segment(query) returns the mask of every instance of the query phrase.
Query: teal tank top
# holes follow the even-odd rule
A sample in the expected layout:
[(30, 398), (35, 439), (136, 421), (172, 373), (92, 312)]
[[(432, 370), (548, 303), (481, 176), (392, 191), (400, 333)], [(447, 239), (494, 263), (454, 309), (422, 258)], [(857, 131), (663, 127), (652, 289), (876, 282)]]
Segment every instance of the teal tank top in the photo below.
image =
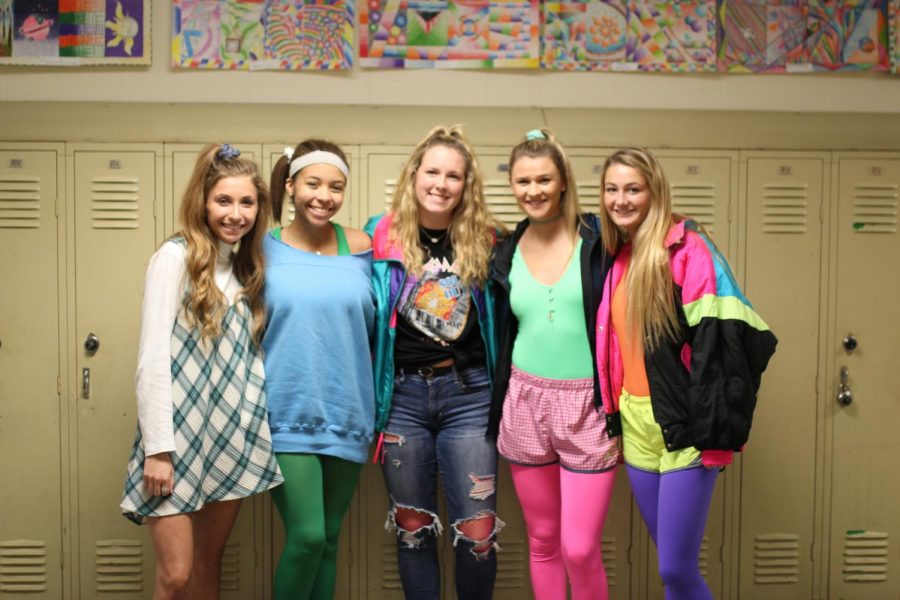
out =
[[(337, 244), (338, 256), (349, 256), (351, 253), (343, 227), (339, 223), (332, 222), (336, 237)], [(283, 227), (279, 227), (271, 231), (272, 236), (278, 241), (282, 241), (282, 231)]]
[(543, 285), (532, 276), (518, 248), (514, 252), (510, 277), (510, 307), (518, 322), (518, 331), (512, 351), (512, 362), (518, 369), (537, 376), (553, 379), (581, 379), (593, 377), (593, 365), (584, 313), (580, 263), (579, 259), (582, 242), (580, 237), (566, 269), (558, 281), (550, 286)]

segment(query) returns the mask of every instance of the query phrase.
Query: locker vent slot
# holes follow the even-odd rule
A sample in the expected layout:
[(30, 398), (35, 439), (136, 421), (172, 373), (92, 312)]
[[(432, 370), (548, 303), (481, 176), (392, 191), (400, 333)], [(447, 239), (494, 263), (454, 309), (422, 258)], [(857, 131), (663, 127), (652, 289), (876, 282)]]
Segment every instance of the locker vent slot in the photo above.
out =
[(705, 227), (710, 234), (715, 233), (715, 212), (716, 188), (714, 184), (707, 184), (693, 183), (687, 184), (672, 182), (671, 187), (673, 211), (690, 217)]
[(139, 182), (138, 178), (118, 177), (97, 177), (91, 181), (91, 211), (92, 225), (94, 229), (138, 229), (138, 220)]
[(763, 233), (774, 234), (803, 234), (807, 232), (807, 223), (809, 210), (808, 203), (808, 185), (800, 183), (796, 184), (780, 183), (763, 185), (762, 228)]
[(228, 543), (225, 547), (223, 554), (220, 578), (220, 585), (222, 590), (236, 591), (240, 589), (240, 548), (238, 543)]
[(576, 185), (579, 196), (579, 202), (583, 212), (597, 213), (600, 207), (602, 197), (599, 177), (586, 181), (576, 181)]
[(35, 540), (6, 540), (0, 542), (0, 592), (12, 594), (45, 592), (47, 588), (47, 565), (46, 546), (44, 542)]
[(495, 178), (497, 179), (485, 179), (484, 184), (485, 199), (488, 206), (495, 217), (504, 223), (510, 228), (514, 228), (517, 223), (525, 217), (519, 208), (511, 189), (507, 179)]
[(393, 195), (396, 189), (397, 179), (393, 178), (389, 179), (386, 179), (384, 183), (384, 200), (385, 202), (384, 207), (385, 211), (389, 211), (392, 201)]
[(528, 566), (528, 557), (527, 542), (510, 542), (502, 544), (502, 551), (497, 554), (498, 562), (495, 589), (523, 589), (528, 576), (527, 570)]
[(856, 185), (853, 206), (853, 228), (856, 233), (896, 233), (898, 221), (898, 185)]
[(888, 557), (889, 547), (889, 535), (884, 532), (858, 531), (850, 531), (845, 535), (843, 557), (843, 581), (848, 582), (882, 582), (887, 580)]
[(709, 542), (708, 537), (704, 536), (701, 546), (699, 557), (699, 563), (700, 571), (704, 578), (708, 577), (709, 571)]
[(616, 583), (616, 555), (617, 549), (615, 537), (602, 537), (602, 558), (607, 577), (608, 586), (615, 587)]
[(754, 545), (754, 584), (790, 584), (800, 582), (800, 547), (799, 536), (795, 534), (772, 533), (756, 535)]
[(0, 178), (0, 229), (32, 229), (40, 227), (40, 179), (36, 177), (17, 177), (5, 176)]
[(96, 542), (96, 577), (97, 591), (113, 593), (130, 592), (139, 592), (143, 590), (143, 549), (141, 541), (133, 540), (113, 539), (115, 540), (100, 540)]
[(402, 590), (402, 584), (400, 578), (396, 555), (397, 551), (396, 540), (393, 539), (389, 542), (385, 542), (382, 546), (382, 588), (392, 590)]

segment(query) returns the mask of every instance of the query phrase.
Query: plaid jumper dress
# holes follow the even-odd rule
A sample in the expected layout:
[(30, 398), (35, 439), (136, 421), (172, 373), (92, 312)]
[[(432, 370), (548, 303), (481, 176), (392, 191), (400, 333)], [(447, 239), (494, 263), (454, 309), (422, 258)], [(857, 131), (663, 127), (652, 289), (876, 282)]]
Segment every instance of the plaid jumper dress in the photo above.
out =
[(213, 340), (201, 340), (199, 330), (188, 325), (183, 309), (179, 310), (171, 336), (171, 370), (173, 386), (173, 421), (176, 449), (171, 455), (174, 472), (174, 488), (170, 496), (153, 496), (148, 494), (143, 485), (144, 450), (139, 426), (128, 465), (123, 499), (120, 505), (124, 516), (140, 524), (147, 518), (199, 511), (206, 502), (243, 498), (275, 487), (283, 481), (272, 451), (271, 437), (268, 425), (263, 364), (259, 349), (253, 344), (249, 303), (242, 294), (227, 310), (223, 319), (221, 337)]

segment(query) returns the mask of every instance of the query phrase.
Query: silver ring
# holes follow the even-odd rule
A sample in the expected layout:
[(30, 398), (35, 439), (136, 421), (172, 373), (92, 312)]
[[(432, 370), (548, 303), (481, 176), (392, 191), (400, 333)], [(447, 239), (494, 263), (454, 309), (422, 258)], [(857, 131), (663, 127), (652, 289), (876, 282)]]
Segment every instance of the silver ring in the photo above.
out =
[(161, 489), (161, 493), (164, 497), (165, 496), (169, 495), (170, 491), (168, 487), (163, 486)]

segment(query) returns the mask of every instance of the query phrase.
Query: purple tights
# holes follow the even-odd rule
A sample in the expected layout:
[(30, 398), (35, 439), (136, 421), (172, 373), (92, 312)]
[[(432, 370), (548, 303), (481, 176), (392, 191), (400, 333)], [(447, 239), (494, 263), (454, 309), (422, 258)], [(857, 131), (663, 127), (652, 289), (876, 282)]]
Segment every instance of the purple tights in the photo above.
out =
[(640, 511), (658, 551), (660, 575), (665, 585), (665, 600), (712, 600), (713, 596), (699, 570), (699, 553), (718, 470), (701, 467), (669, 472), (662, 474), (648, 472), (626, 466), (631, 486)]

